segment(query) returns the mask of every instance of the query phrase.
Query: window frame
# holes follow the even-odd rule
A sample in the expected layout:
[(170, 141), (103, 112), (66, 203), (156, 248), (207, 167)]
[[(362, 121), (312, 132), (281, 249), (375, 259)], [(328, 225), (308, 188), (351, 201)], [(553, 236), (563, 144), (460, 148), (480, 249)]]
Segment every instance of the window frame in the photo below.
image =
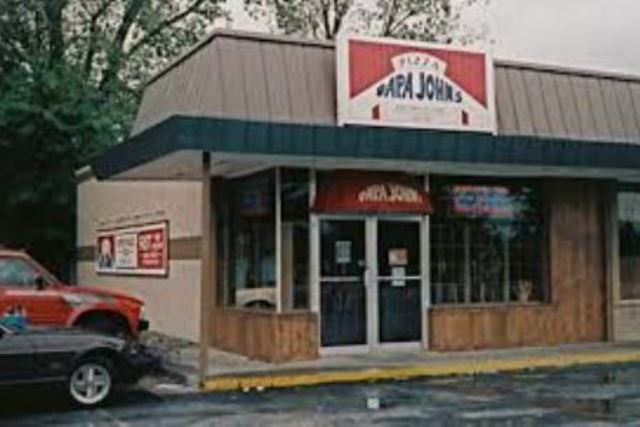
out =
[[(312, 290), (311, 277), (311, 254), (308, 250), (307, 271), (307, 289), (306, 307), (296, 308), (293, 299), (291, 308), (284, 307), (283, 292), (283, 216), (284, 210), (282, 204), (283, 176), (283, 169), (304, 170), (307, 174), (307, 209), (311, 209), (312, 191), (312, 176), (311, 169), (299, 167), (271, 167), (252, 173), (227, 179), (217, 179), (215, 184), (219, 190), (214, 193), (213, 205), (216, 210), (216, 231), (217, 261), (216, 271), (218, 287), (216, 294), (217, 306), (225, 309), (266, 311), (263, 309), (240, 306), (231, 302), (237, 299), (230, 295), (238, 289), (231, 282), (231, 272), (233, 266), (230, 261), (234, 237), (231, 218), (234, 214), (234, 209), (230, 202), (230, 194), (233, 190), (233, 181), (262, 174), (272, 174), (273, 180), (272, 184), (273, 198), (270, 208), (273, 214), (272, 220), (274, 239), (274, 262), (273, 269), (275, 276), (273, 291), (275, 306), (267, 311), (272, 313), (295, 312), (307, 312), (311, 310), (311, 294)], [(310, 210), (307, 214), (307, 233), (310, 240), (311, 225)]]
[(622, 264), (621, 244), (620, 221), (620, 193), (636, 193), (640, 198), (640, 184), (634, 183), (619, 183), (615, 191), (614, 204), (612, 215), (614, 219), (613, 235), (615, 240), (612, 245), (613, 254), (612, 255), (615, 265), (613, 281), (615, 285), (613, 291), (615, 304), (623, 306), (626, 305), (640, 305), (640, 297), (634, 298), (623, 298), (623, 293), (622, 289), (623, 285), (621, 264)]
[[(510, 187), (518, 186), (534, 188), (539, 198), (540, 230), (540, 284), (540, 299), (525, 302), (517, 300), (487, 301), (477, 302), (467, 301), (466, 294), (464, 302), (436, 302), (432, 294), (435, 281), (435, 276), (432, 270), (434, 249), (437, 245), (433, 244), (434, 232), (434, 216), (430, 215), (429, 226), (429, 293), (430, 308), (439, 309), (446, 309), (461, 308), (472, 309), (531, 306), (546, 306), (555, 304), (554, 294), (551, 287), (550, 270), (551, 245), (550, 232), (552, 210), (550, 205), (548, 188), (544, 179), (522, 178), (446, 175), (430, 175), (430, 189), (433, 195), (434, 187), (438, 188), (443, 182), (447, 185), (454, 185), (458, 183), (474, 185), (496, 185)], [(469, 288), (469, 293), (474, 284), (470, 283)], [(501, 284), (505, 287), (506, 283)]]

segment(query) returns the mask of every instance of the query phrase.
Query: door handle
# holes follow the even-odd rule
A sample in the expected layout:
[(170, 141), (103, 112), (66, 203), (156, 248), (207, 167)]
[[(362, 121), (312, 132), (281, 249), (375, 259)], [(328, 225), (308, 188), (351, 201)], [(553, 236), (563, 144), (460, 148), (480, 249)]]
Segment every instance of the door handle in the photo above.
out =
[(364, 276), (365, 286), (369, 287), (370, 286), (371, 286), (374, 280), (372, 272), (372, 269), (368, 267), (366, 267), (364, 272)]

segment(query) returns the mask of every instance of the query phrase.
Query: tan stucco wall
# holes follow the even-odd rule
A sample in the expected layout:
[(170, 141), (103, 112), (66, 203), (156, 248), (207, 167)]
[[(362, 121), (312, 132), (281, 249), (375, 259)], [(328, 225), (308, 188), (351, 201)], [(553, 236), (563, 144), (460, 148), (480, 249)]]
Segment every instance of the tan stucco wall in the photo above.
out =
[[(96, 230), (133, 225), (162, 220), (169, 220), (169, 240), (200, 236), (201, 224), (201, 184), (197, 182), (181, 181), (120, 181), (112, 182), (90, 179), (78, 184), (77, 247), (95, 246)], [(146, 317), (151, 321), (151, 329), (195, 341), (199, 340), (200, 310), (199, 296), (200, 282), (200, 261), (196, 259), (170, 260), (168, 278), (96, 275), (94, 264), (87, 260), (79, 260), (77, 264), (77, 283), (84, 285), (97, 286), (125, 291), (141, 297), (146, 303)]]
[(200, 183), (193, 181), (119, 181), (109, 182), (92, 179), (78, 184), (78, 227), (77, 246), (86, 246), (95, 244), (95, 230), (99, 228), (110, 228), (145, 222), (168, 219), (170, 223), (170, 238), (199, 236), (201, 231)]
[(80, 283), (107, 288), (113, 290), (121, 290), (141, 297), (146, 302), (145, 315), (151, 323), (151, 330), (195, 341), (199, 341), (200, 319), (200, 306), (199, 302), (200, 282), (200, 261), (171, 261), (169, 278), (140, 278), (123, 276), (119, 277), (96, 276), (93, 262), (78, 262), (78, 277)]

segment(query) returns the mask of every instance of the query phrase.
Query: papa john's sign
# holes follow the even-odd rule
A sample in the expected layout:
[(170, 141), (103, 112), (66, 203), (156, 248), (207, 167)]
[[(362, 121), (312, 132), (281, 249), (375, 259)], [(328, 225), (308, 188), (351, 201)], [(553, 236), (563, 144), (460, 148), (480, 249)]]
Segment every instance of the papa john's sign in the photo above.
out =
[(459, 48), (400, 40), (360, 37), (338, 38), (337, 45), (337, 79), (338, 121), (339, 125), (352, 124), (490, 132), (495, 133), (496, 125), (494, 110), (493, 79), (493, 63), (486, 53)]
[(399, 173), (352, 171), (343, 170), (331, 172), (319, 172), (317, 176), (317, 189), (313, 209), (316, 213), (397, 213), (428, 214), (432, 212), (432, 204), (428, 194), (424, 190), (422, 183), (422, 178)]

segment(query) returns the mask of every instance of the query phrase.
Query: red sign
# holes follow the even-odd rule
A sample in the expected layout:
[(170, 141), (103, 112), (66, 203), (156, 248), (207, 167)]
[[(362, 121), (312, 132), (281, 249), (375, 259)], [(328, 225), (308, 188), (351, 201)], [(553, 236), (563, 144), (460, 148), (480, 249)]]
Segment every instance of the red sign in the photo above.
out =
[(401, 40), (352, 37), (337, 40), (338, 123), (343, 124), (355, 124), (495, 132), (495, 122), (493, 90), (492, 62), (486, 53), (462, 48)]
[(105, 274), (151, 275), (166, 276), (168, 272), (168, 222), (164, 221), (157, 223), (98, 231), (97, 242), (97, 260), (96, 269), (98, 273)]
[(164, 228), (157, 228), (142, 231), (138, 233), (137, 243), (138, 267), (144, 269), (162, 269), (165, 261), (166, 243)]
[(403, 213), (426, 214), (432, 212), (432, 205), (429, 197), (421, 185), (422, 179), (404, 174), (358, 172), (354, 171), (323, 173), (318, 174), (318, 185), (314, 207), (315, 212), (352, 213)]

